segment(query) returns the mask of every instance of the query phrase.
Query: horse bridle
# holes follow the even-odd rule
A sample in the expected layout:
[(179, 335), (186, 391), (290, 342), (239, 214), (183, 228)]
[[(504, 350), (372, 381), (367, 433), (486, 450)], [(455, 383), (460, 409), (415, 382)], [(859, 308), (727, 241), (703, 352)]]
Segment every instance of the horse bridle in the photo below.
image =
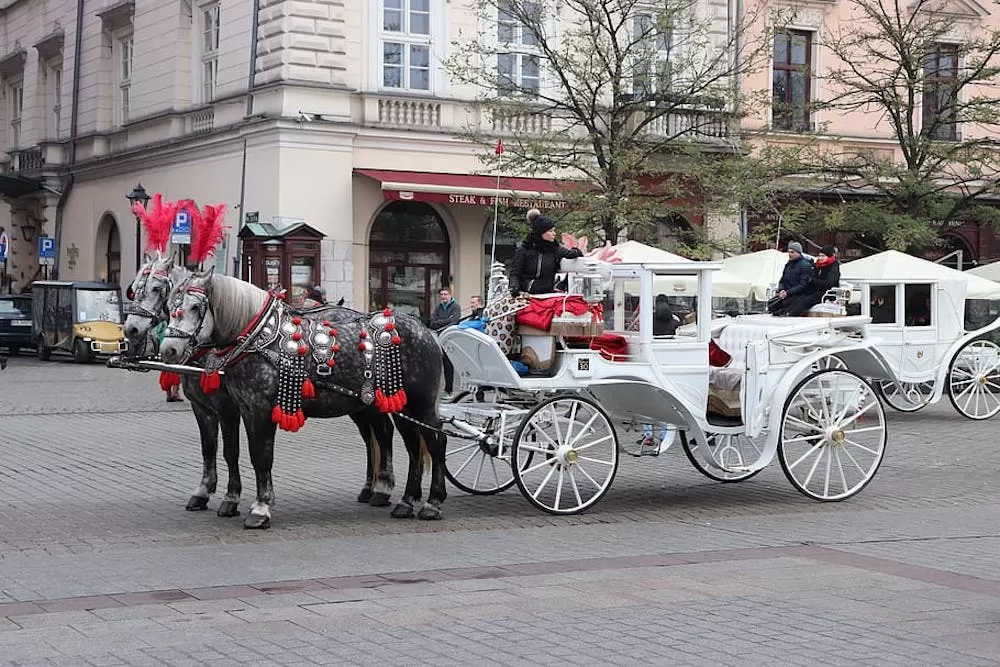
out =
[(135, 297), (146, 298), (149, 280), (154, 278), (168, 286), (165, 293), (169, 296), (169, 287), (170, 281), (168, 272), (147, 268), (142, 271), (137, 289), (129, 289), (132, 293), (131, 302), (124, 308), (126, 315), (142, 317), (155, 321), (166, 318), (168, 314), (168, 298), (164, 298), (160, 314), (154, 313), (138, 303)]
[(175, 316), (179, 317), (183, 314), (182, 309), (184, 295), (189, 294), (195, 297), (203, 303), (204, 307), (196, 328), (190, 333), (179, 328), (167, 325), (164, 331), (164, 339), (169, 338), (181, 339), (185, 340), (184, 352), (193, 354), (197, 349), (215, 347), (212, 343), (199, 344), (195, 343), (204, 326), (206, 317), (211, 308), (210, 300), (206, 290), (198, 286), (182, 283), (177, 289), (177, 295), (175, 299), (176, 307), (173, 311), (168, 311), (167, 315), (171, 318)]

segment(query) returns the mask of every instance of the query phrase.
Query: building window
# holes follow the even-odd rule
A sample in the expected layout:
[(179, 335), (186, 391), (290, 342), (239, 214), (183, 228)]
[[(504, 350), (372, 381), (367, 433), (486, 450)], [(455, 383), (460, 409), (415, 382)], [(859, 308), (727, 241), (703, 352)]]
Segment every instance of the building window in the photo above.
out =
[(220, 7), (218, 3), (201, 6), (200, 13), (201, 17), (200, 28), (201, 102), (208, 103), (214, 100), (216, 96), (218, 81), (218, 68), (220, 37)]
[[(498, 42), (500, 49), (498, 56), (499, 93), (508, 95), (519, 94), (537, 96), (540, 85), (540, 60), (537, 49), (538, 43), (536, 36), (518, 17), (513, 6), (506, 3), (498, 11)], [(540, 17), (541, 6), (534, 2), (523, 2), (523, 15)]]
[(787, 31), (776, 34), (774, 38), (772, 87), (772, 124), (775, 129), (795, 131), (808, 131), (810, 127), (810, 115), (812, 64), (811, 58), (812, 42), (812, 33), (800, 31)]
[(128, 35), (118, 40), (118, 92), (117, 119), (119, 125), (123, 126), (130, 121), (130, 92), (133, 67), (133, 35)]
[(20, 147), (21, 139), (21, 125), (23, 109), (23, 100), (24, 94), (23, 81), (19, 79), (8, 84), (7, 93), (9, 115), (10, 121), (9, 138), (9, 147), (13, 149)]
[(62, 70), (62, 62), (57, 62), (51, 64), (46, 70), (46, 82), (48, 89), (48, 98), (51, 103), (49, 121), (50, 138), (58, 138), (61, 132)]
[(957, 125), (954, 112), (959, 90), (956, 86), (958, 58), (957, 45), (938, 44), (925, 55), (923, 94), (923, 109), (922, 124), (923, 132), (938, 140), (947, 141), (954, 141), (958, 139)]
[(431, 40), (431, 23), (430, 0), (382, 0), (381, 37), (382, 86), (386, 88), (417, 90), (430, 90), (431, 84), (430, 50)]
[(659, 24), (654, 16), (649, 14), (639, 14), (633, 20), (633, 37), (632, 48), (636, 56), (632, 81), (633, 93), (643, 99), (651, 98), (657, 93), (662, 94), (670, 89), (670, 57), (673, 45), (673, 34), (669, 28)]

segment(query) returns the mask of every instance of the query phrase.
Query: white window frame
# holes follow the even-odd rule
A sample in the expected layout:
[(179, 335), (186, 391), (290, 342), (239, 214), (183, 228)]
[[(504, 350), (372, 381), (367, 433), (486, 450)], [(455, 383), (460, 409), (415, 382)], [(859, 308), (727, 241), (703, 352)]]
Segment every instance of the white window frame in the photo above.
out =
[(6, 87), (7, 109), (9, 116), (9, 126), (8, 133), (9, 149), (13, 150), (20, 147), (21, 139), (21, 125), (23, 116), (24, 102), (24, 86), (23, 75), (8, 82)]
[(124, 126), (131, 120), (131, 87), (134, 71), (134, 41), (133, 34), (131, 30), (114, 35), (114, 42), (113, 55), (115, 78), (115, 123), (119, 126)]
[[(655, 13), (653, 8), (638, 10), (628, 23), (629, 33), (628, 38), (634, 52), (631, 90), (633, 94), (646, 96), (668, 92), (671, 86), (672, 73), (671, 68), (677, 56), (675, 40), (675, 32), (672, 28), (666, 35), (658, 32), (654, 35), (647, 35), (644, 40), (654, 42), (646, 45), (640, 43), (640, 39), (645, 32), (652, 30)], [(641, 89), (638, 72), (644, 64), (648, 66), (647, 76), (649, 83), (649, 89)], [(647, 21), (648, 25), (642, 26), (642, 21)]]
[[(537, 62), (537, 76), (531, 78), (535, 79), (536, 91), (541, 92), (546, 86), (543, 60), (539, 48), (528, 40), (533, 40), (533, 36), (525, 34), (523, 25), (513, 21), (502, 21), (502, 11), (499, 7), (491, 28), (491, 38), (496, 46), (497, 60), (495, 64), (497, 75), (500, 75), (501, 58), (513, 57), (513, 79), (517, 90), (514, 96), (527, 97), (536, 97), (525, 91), (525, 62), (533, 57)], [(546, 21), (546, 31), (550, 38), (554, 29), (554, 24), (550, 15)], [(531, 4), (537, 5), (541, 11), (545, 11), (545, 4), (543, 0), (534, 0)], [(506, 25), (507, 35), (501, 35)], [(502, 88), (498, 93), (503, 94)]]
[(221, 3), (217, 1), (198, 5), (195, 23), (196, 59), (198, 90), (196, 98), (201, 104), (209, 104), (216, 99), (218, 92), (218, 79), (221, 38)]
[[(439, 43), (437, 27), (440, 23), (443, 6), (438, 0), (427, 0), (427, 13), (415, 7), (415, 0), (388, 0), (394, 4), (399, 4), (402, 17), (401, 31), (387, 30), (383, 21), (387, 11), (394, 11), (387, 4), (387, 0), (378, 0), (370, 4), (376, 6), (375, 30), (378, 37), (376, 41), (376, 85), (379, 90), (406, 93), (429, 94), (435, 92), (438, 78), (436, 65), (435, 42)], [(403, 56), (401, 66), (400, 86), (386, 85), (385, 70), (386, 72), (385, 49), (386, 44), (397, 44), (402, 46)], [(412, 59), (413, 50), (422, 48), (427, 50), (427, 88), (413, 87), (411, 77), (413, 72)], [(412, 21), (415, 15), (427, 14), (428, 34), (412, 32)]]

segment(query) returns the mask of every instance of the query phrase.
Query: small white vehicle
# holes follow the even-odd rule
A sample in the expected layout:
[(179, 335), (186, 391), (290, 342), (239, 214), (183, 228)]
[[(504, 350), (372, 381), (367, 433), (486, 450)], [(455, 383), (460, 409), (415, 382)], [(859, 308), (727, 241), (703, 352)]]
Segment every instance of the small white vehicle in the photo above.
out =
[[(571, 285), (589, 284), (591, 289), (574, 290), (600, 302), (606, 288), (604, 327), (628, 351), (619, 357), (593, 349), (585, 341), (556, 336), (551, 367), (546, 376), (518, 376), (494, 339), (475, 329), (448, 328), (439, 338), (455, 369), (455, 383), (468, 391), (457, 402), (440, 406), (449, 429), (448, 478), (469, 493), (490, 494), (517, 485), (526, 499), (540, 509), (553, 514), (575, 514), (592, 506), (609, 490), (618, 468), (621, 449), (617, 428), (626, 423), (670, 424), (678, 429), (683, 448), (696, 468), (714, 480), (737, 481), (754, 476), (776, 456), (789, 481), (804, 495), (820, 501), (839, 501), (857, 494), (875, 475), (883, 458), (888, 437), (884, 411), (874, 388), (865, 378), (892, 380), (868, 333), (869, 317), (776, 318), (764, 315), (711, 320), (712, 273), (722, 264), (697, 262), (662, 264), (610, 264), (611, 282), (597, 291), (586, 280), (570, 281)], [(654, 336), (654, 294), (696, 296), (695, 323), (688, 334)], [(738, 415), (710, 411), (718, 391), (737, 399)], [(709, 351), (712, 338), (733, 357), (723, 369), (710, 366)], [(832, 355), (850, 368), (822, 368)], [(637, 303), (639, 316), (637, 331), (630, 326)]]
[(874, 382), (886, 405), (903, 412), (914, 412), (939, 401), (945, 392), (957, 411), (968, 419), (982, 420), (1000, 413), (1000, 346), (982, 336), (1000, 328), (1000, 318), (975, 331), (965, 331), (966, 282), (960, 279), (908, 280), (856, 279), (852, 281), (861, 288), (861, 313), (872, 318), (869, 331), (876, 340), (876, 349), (892, 373), (891, 378)]

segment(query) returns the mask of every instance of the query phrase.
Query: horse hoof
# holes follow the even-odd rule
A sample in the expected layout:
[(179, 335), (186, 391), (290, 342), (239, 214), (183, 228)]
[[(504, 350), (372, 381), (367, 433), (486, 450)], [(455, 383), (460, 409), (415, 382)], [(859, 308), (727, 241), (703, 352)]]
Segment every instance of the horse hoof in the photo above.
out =
[(185, 509), (188, 511), (202, 511), (207, 509), (209, 498), (200, 496), (192, 496), (187, 503)]
[(362, 503), (370, 503), (374, 492), (369, 488), (364, 488), (357, 497), (357, 502)]
[(369, 501), (370, 506), (377, 507), (382, 507), (389, 506), (391, 503), (389, 494), (380, 492), (373, 493)]
[(441, 509), (430, 505), (426, 505), (420, 509), (417, 517), (422, 520), (442, 520), (442, 513)]
[(232, 517), (239, 516), (238, 502), (230, 501), (223, 501), (217, 511), (217, 515), (220, 517)]
[(269, 517), (257, 514), (249, 513), (244, 519), (244, 529), (259, 529), (261, 530), (268, 529), (270, 524), (270, 519)]
[(414, 510), (412, 506), (401, 502), (396, 505), (391, 511), (390, 516), (393, 518), (401, 519), (414, 517)]

